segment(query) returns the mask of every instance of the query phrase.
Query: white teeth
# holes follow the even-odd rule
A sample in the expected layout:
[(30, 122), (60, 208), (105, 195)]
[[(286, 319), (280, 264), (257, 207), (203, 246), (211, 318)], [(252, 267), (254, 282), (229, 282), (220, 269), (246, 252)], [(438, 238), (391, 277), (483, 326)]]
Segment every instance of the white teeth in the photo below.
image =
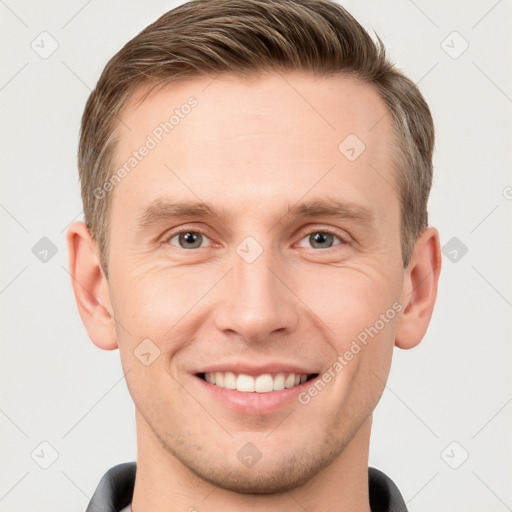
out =
[(237, 380), (235, 374), (231, 372), (225, 372), (224, 377), (224, 388), (229, 389), (236, 389), (236, 384)]
[(274, 382), (272, 376), (269, 374), (259, 375), (255, 380), (255, 391), (261, 393), (270, 392), (274, 390)]
[(283, 390), (285, 386), (285, 379), (284, 374), (280, 373), (274, 378), (274, 390)]
[(248, 375), (243, 374), (239, 374), (237, 379), (236, 388), (238, 391), (247, 392), (254, 392), (255, 382), (254, 378)]
[(275, 375), (267, 374), (263, 374), (255, 377), (245, 374), (240, 374), (236, 375), (232, 372), (213, 372), (204, 374), (206, 382), (216, 385), (219, 387), (244, 392), (252, 392), (265, 393), (289, 389), (303, 383), (307, 380), (308, 375), (291, 373), (289, 374), (279, 373)]
[(285, 381), (285, 388), (289, 389), (290, 388), (294, 386), (295, 380), (295, 375), (293, 374), (289, 374)]
[(224, 373), (222, 372), (215, 372), (215, 384), (220, 386), (223, 387), (224, 385)]

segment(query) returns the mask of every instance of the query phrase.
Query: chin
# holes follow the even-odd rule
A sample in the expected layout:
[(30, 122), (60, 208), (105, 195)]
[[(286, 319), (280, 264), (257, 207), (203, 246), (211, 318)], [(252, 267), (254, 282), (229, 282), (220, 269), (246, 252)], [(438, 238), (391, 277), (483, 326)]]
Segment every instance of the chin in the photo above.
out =
[(280, 493), (294, 489), (304, 484), (316, 473), (316, 469), (309, 466), (298, 466), (292, 467), (288, 464), (285, 465), (273, 463), (270, 468), (264, 467), (240, 470), (239, 464), (230, 467), (228, 466), (209, 471), (205, 468), (201, 468), (199, 473), (196, 468), (189, 468), (200, 478), (215, 486), (237, 493), (244, 494), (264, 495)]
[(191, 459), (179, 457), (181, 463), (194, 473), (200, 479), (220, 488), (242, 494), (264, 495), (280, 493), (292, 490), (305, 484), (336, 459), (344, 448), (344, 444), (330, 438), (320, 445), (310, 446), (309, 450), (298, 448), (292, 453), (278, 453), (262, 454), (261, 459), (251, 467), (247, 467), (236, 458), (220, 461), (214, 455), (208, 463), (209, 457), (204, 453), (198, 458)]

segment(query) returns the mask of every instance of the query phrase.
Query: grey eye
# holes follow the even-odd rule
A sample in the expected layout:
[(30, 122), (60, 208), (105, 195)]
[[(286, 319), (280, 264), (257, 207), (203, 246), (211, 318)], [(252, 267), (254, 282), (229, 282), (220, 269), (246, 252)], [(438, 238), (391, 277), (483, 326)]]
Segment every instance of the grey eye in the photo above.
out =
[[(329, 249), (335, 245), (334, 240), (336, 239), (341, 242), (343, 241), (337, 236), (328, 232), (324, 231), (313, 231), (304, 237), (302, 240), (307, 240), (310, 245), (313, 249)], [(309, 246), (304, 246), (301, 241), (301, 247), (307, 247)]]
[(325, 245), (332, 246), (333, 240), (333, 235), (329, 233), (321, 232), (317, 232), (309, 235), (309, 239), (308, 239), (311, 244), (313, 248), (325, 248)]
[(185, 249), (195, 249), (201, 247), (203, 240), (204, 236), (202, 233), (195, 231), (184, 231), (175, 235), (169, 239), (169, 244), (173, 240), (177, 238), (179, 247)]

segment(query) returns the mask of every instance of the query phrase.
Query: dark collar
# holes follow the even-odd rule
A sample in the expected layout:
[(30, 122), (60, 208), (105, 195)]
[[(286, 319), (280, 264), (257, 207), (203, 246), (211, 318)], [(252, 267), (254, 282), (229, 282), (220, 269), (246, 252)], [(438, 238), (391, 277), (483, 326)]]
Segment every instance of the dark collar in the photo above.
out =
[[(136, 461), (117, 465), (108, 470), (102, 478), (85, 512), (118, 512), (131, 503), (134, 489), (136, 468)], [(377, 469), (368, 467), (370, 508), (372, 512), (407, 512), (406, 505), (398, 488), (389, 477)]]

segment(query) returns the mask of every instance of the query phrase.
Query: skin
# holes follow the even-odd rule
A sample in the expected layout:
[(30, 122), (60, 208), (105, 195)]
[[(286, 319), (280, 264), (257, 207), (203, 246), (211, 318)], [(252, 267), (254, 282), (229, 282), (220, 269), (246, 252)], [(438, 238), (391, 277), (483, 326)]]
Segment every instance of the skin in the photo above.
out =
[[(128, 388), (136, 407), (138, 455), (133, 507), (138, 512), (154, 510), (180, 511), (297, 510), (298, 504), (308, 511), (369, 511), (367, 469), (372, 413), (384, 389), (395, 345), (406, 350), (417, 345), (426, 333), (434, 305), (441, 263), (438, 231), (430, 226), (416, 240), (409, 266), (403, 269), (400, 246), (400, 208), (390, 147), (392, 130), (384, 104), (373, 87), (342, 76), (321, 78), (297, 72), (263, 74), (253, 81), (223, 76), (175, 83), (150, 94), (142, 103), (137, 101), (144, 89), (137, 91), (121, 117), (131, 130), (121, 127), (116, 163), (120, 166), (172, 112), (194, 95), (199, 104), (112, 191), (109, 278), (105, 278), (96, 244), (81, 221), (70, 226), (67, 236), (72, 281), (80, 315), (92, 341), (103, 350), (119, 349)], [(402, 309), (307, 405), (294, 400), (270, 414), (244, 414), (208, 397), (194, 372), (212, 363), (287, 361), (323, 374), (363, 331), (395, 304)], [(163, 219), (145, 230), (138, 229), (137, 220), (156, 197), (171, 201), (202, 200), (224, 209), (227, 217)], [(372, 222), (329, 216), (306, 218), (286, 215), (285, 204), (329, 197), (365, 206), (372, 215)], [(348, 134), (357, 134), (367, 148), (355, 161), (349, 161), (337, 147)], [(159, 348), (161, 355), (146, 367), (132, 352), (146, 338)], [(247, 263), (236, 250), (248, 235), (256, 240), (263, 251), (253, 263)], [(248, 442), (256, 446), (262, 457), (253, 467), (245, 467), (236, 454)], [(178, 231), (205, 230), (195, 249), (175, 235)], [(314, 234), (327, 229), (336, 235), (315, 246)]]

